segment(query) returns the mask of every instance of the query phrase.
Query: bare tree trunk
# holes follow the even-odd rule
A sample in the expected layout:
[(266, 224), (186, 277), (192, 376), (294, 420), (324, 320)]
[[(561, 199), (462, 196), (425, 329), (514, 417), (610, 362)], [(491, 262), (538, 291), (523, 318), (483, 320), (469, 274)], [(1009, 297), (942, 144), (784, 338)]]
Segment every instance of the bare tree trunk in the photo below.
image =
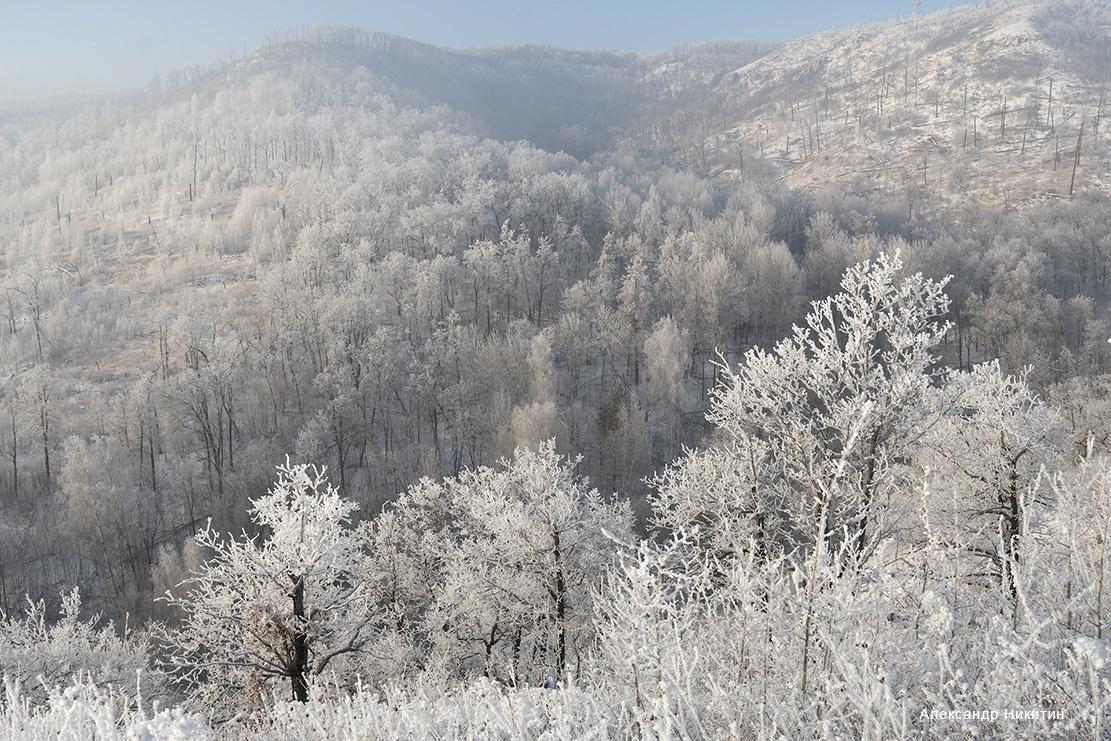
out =
[(566, 654), (566, 585), (562, 559), (560, 533), (556, 531), (551, 534), (555, 566), (555, 582), (553, 596), (556, 611), (557, 651), (556, 678), (561, 680), (565, 672)]
[(18, 497), (19, 490), (18, 467), (18, 438), (15, 413), (14, 409), (9, 410), (11, 438), (11, 451), (10, 456), (11, 460), (12, 476), (13, 496)]
[(292, 594), (295, 623), (293, 641), (293, 655), (290, 670), (292, 693), (294, 700), (301, 702), (307, 702), (308, 696), (308, 639), (305, 630), (304, 585), (304, 576), (297, 576)]
[(42, 436), (44, 464), (47, 483), (49, 484), (52, 478), (51, 466), (49, 450), (49, 419), (47, 409), (44, 403), (40, 410), (40, 421)]
[(1071, 197), (1074, 193), (1076, 174), (1080, 160), (1082, 140), (1084, 131), (1084, 121), (1081, 121), (1081, 125), (1079, 130), (1070, 183), (1069, 196)]

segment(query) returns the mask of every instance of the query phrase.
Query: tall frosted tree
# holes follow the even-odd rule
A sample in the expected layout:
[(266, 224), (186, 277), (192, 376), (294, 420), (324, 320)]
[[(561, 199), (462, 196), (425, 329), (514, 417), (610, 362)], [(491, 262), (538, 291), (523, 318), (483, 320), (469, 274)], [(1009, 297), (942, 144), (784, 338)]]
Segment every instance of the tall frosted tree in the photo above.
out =
[(464, 668), (507, 679), (541, 680), (548, 674), (561, 679), (590, 644), (593, 591), (616, 556), (615, 543), (631, 540), (631, 513), (626, 503), (608, 502), (574, 471), (577, 461), (558, 454), (550, 440), (533, 449), (520, 449), (497, 468), (471, 469), (444, 483), (452, 514), (454, 543), (445, 564), (444, 584), (433, 607), (431, 631), (444, 652)]
[(279, 478), (268, 494), (252, 501), (250, 512), (259, 536), (223, 537), (209, 526), (195, 537), (199, 547), (211, 554), (199, 570), (164, 598), (185, 616), (180, 627), (167, 635), (172, 652), (170, 659), (194, 699), (216, 708), (232, 706), (246, 693), (264, 691), (268, 679), (288, 680), (292, 699), (307, 701), (312, 678), (329, 671), (343, 677), (345, 660), (354, 657), (373, 636), (375, 613), (370, 604), (365, 569), (365, 530), (351, 526), (354, 504), (342, 498), (328, 482), (323, 471), (305, 465), (286, 465), (278, 468)]
[[(737, 371), (726, 370), (707, 418), (718, 428), (721, 445), (715, 450), (694, 454), (658, 479), (658, 524), (672, 528), (701, 521), (721, 527), (742, 517), (753, 521), (741, 529), (771, 536), (781, 545), (820, 550), (828, 543), (850, 544), (859, 556), (867, 555), (883, 535), (886, 515), (903, 482), (903, 462), (916, 445), (929, 413), (923, 401), (934, 374), (935, 350), (949, 326), (941, 319), (948, 307), (944, 284), (919, 275), (903, 275), (901, 258), (896, 252), (848, 269), (837, 294), (814, 303), (803, 324), (769, 351), (757, 348), (746, 353)], [(715, 485), (721, 471), (728, 471), (729, 486)]]
[(969, 372), (948, 374), (946, 382), (931, 395), (931, 403), (944, 413), (922, 436), (932, 455), (923, 458), (939, 476), (930, 505), (938, 523), (948, 522), (961, 531), (972, 567), (967, 570), (972, 574), (991, 574), (1013, 602), (1019, 599), (1013, 573), (1024, 556), (1023, 552), (1032, 519), (1036, 522), (1048, 497), (1042, 479), (1060, 463), (1064, 437), (1060, 417), (1031, 390), (1024, 377), (1003, 373), (998, 360), (976, 366)]

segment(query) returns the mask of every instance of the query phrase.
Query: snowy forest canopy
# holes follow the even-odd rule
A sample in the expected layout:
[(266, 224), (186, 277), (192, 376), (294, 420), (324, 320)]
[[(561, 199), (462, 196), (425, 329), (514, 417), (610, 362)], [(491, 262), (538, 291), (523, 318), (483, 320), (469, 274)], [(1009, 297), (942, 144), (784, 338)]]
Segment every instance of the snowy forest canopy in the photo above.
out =
[[(777, 161), (745, 142), (707, 154), (713, 120), (731, 112), (706, 100), (729, 72), (775, 54), (778, 44), (698, 44), (655, 56), (523, 47), (455, 52), (353, 28), (280, 34), (239, 62), (157, 80), (141, 95), (76, 112), (0, 116), (0, 657), (2, 733), (86, 736), (95, 728), (161, 736), (766, 738), (1004, 736), (1102, 738), (1111, 722), (1106, 550), (1111, 531), (1111, 199), (1100, 186), (1019, 203), (953, 202), (926, 189), (891, 193), (786, 186)], [(1106, 59), (1106, 39), (1047, 10), (1043, 32), (1091, 69)], [(1095, 177), (1107, 177), (1105, 149), (1082, 161), (1083, 131), (1074, 157)]]

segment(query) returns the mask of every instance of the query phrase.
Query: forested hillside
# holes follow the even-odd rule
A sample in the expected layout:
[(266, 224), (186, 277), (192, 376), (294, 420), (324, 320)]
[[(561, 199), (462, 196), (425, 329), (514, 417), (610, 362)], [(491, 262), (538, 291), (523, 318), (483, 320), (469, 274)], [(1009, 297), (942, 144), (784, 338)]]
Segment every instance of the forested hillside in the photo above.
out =
[(729, 74), (698, 99), (664, 117), (670, 128), (652, 137), (666, 142), (679, 141), (690, 162), (718, 169), (743, 170), (744, 153), (772, 160), (789, 185), (806, 188), (834, 185), (863, 193), (896, 195), (906, 209), (929, 208), (933, 199), (959, 209), (969, 194), (996, 207), (1008, 207), (1034, 197), (1068, 197), (1078, 190), (1107, 192), (1111, 153), (1105, 118), (1111, 102), (1111, 15), (1104, 4), (1080, 2), (990, 2), (866, 27), (835, 30), (799, 39)]
[(725, 41), (645, 54), (526, 47), (450, 50), (355, 28), (283, 33), (234, 63), (168, 75), (133, 95), (79, 106), (0, 112), (0, 673), (18, 681), (0, 702), (4, 729), (47, 735), (61, 723), (159, 735), (456, 737), (909, 737), (977, 733), (976, 718), (919, 718), (922, 708), (1021, 709), (1039, 716), (992, 727), (992, 733), (1101, 737), (1111, 716), (1103, 588), (1111, 471), (1111, 174), (1100, 122), (1109, 61), (1106, 4), (995, 3), (776, 44)]

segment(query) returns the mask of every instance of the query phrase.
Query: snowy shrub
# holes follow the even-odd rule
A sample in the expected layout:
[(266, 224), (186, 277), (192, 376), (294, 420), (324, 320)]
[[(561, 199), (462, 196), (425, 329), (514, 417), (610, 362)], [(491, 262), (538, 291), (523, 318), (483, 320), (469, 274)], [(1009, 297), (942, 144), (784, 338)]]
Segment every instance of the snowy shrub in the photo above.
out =
[(264, 716), (242, 726), (227, 730), (229, 736), (252, 739), (289, 738), (329, 740), (334, 739), (417, 739), (434, 738), (531, 739), (608, 738), (621, 735), (620, 709), (609, 708), (589, 691), (572, 688), (549, 690), (538, 688), (512, 690), (488, 679), (479, 679), (460, 687), (411, 692), (392, 692), (383, 697), (369, 692), (362, 688), (333, 702), (282, 703), (272, 706)]
[(149, 711), (134, 703), (132, 698), (84, 681), (50, 689), (43, 700), (34, 700), (23, 694), (20, 684), (5, 680), (3, 697), (0, 701), (0, 738), (34, 741), (50, 739), (60, 741), (83, 741), (94, 738), (100, 741), (111, 741), (128, 739), (178, 741), (215, 738), (211, 728), (204, 719), (184, 714), (180, 709), (159, 709), (156, 705)]
[(22, 616), (0, 614), (0, 673), (12, 684), (19, 686), (23, 702), (42, 702), (51, 688), (80, 680), (132, 696), (139, 694), (153, 699), (163, 690), (163, 679), (159, 672), (150, 667), (152, 649), (149, 631), (124, 629), (121, 634), (111, 621), (103, 622), (99, 615), (82, 620), (80, 594), (76, 588), (68, 595), (63, 596), (60, 614), (54, 619), (49, 618), (44, 602), (29, 602)]

